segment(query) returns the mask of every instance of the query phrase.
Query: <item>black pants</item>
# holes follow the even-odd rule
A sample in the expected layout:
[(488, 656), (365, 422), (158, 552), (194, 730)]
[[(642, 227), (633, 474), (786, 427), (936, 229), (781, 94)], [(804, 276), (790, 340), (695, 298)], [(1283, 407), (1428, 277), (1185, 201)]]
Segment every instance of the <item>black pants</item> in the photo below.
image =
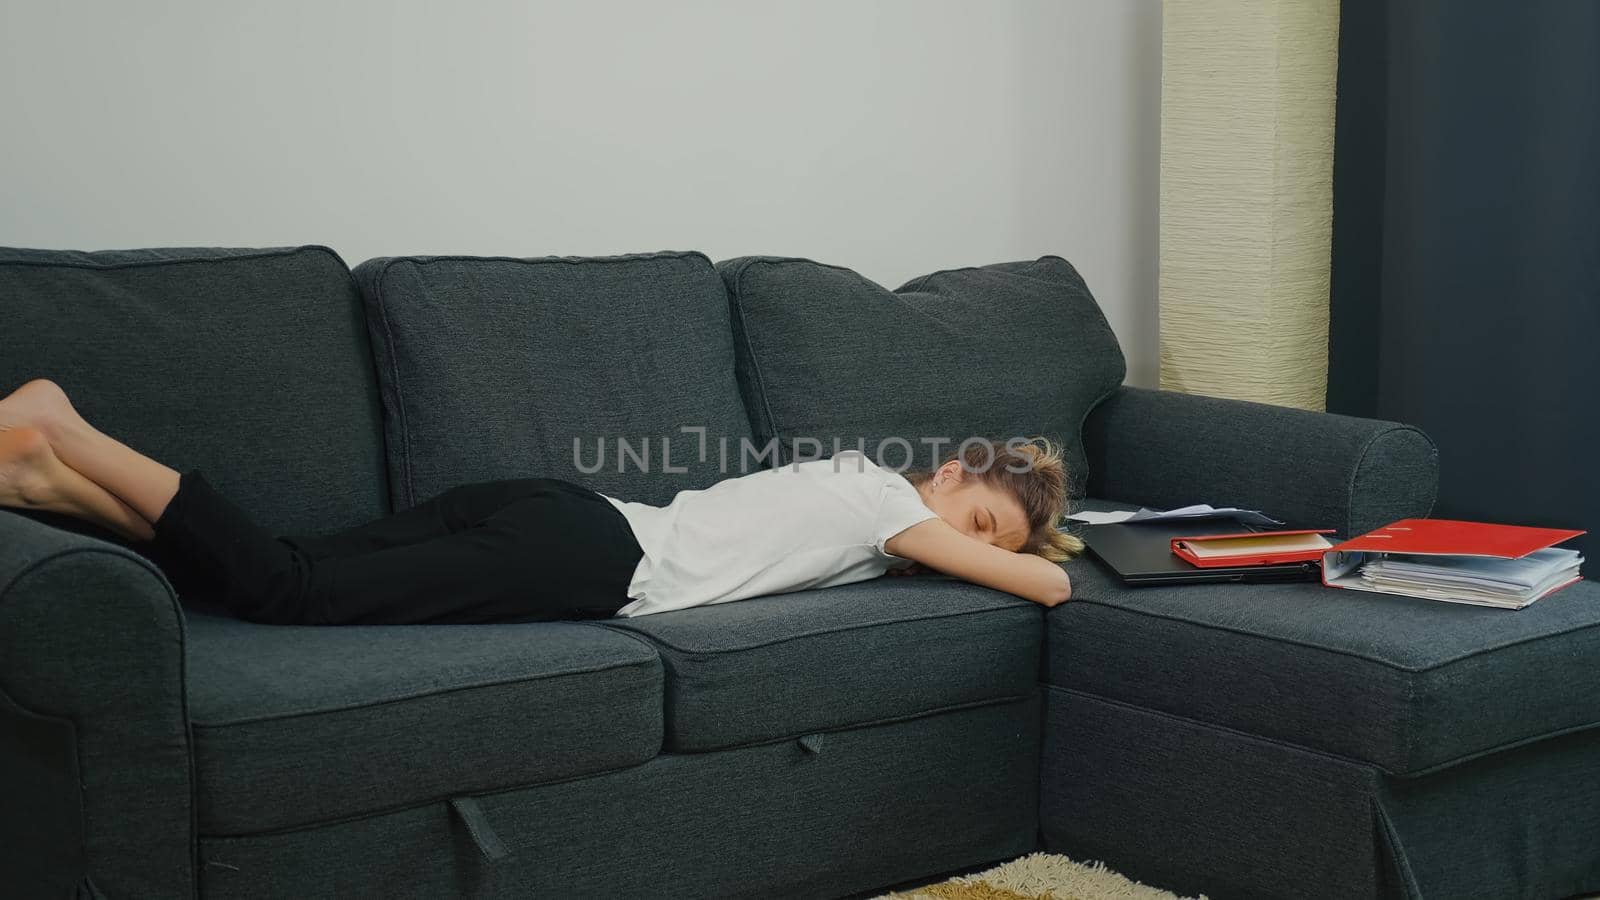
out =
[(151, 555), (182, 594), (207, 596), (238, 618), (273, 624), (383, 624), (541, 621), (606, 617), (628, 602), (625, 590), (642, 553), (623, 515), (599, 494), (566, 481), (538, 478), (492, 481), (458, 486), (414, 507), (338, 534), (272, 537), (208, 483), (198, 471), (182, 472), (178, 492), (155, 524)]

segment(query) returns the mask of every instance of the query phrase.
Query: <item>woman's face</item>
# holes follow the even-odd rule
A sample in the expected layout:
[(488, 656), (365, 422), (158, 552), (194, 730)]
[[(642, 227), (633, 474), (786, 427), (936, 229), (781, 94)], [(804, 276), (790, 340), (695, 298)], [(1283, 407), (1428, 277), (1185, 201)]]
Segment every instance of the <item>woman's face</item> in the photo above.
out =
[(1009, 492), (985, 482), (975, 474), (966, 472), (957, 460), (943, 465), (919, 487), (925, 505), (951, 526), (973, 538), (1014, 552), (1020, 551), (1026, 542), (1029, 530), (1026, 514), (1019, 500)]

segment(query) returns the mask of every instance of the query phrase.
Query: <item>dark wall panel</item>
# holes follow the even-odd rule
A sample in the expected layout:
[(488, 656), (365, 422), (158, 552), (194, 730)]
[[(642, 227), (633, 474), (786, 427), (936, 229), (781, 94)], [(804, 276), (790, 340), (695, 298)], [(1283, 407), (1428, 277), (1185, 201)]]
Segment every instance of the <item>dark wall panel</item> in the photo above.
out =
[[(1441, 455), (1439, 516), (1600, 529), (1600, 483), (1594, 462), (1600, 438), (1596, 393), (1600, 386), (1600, 3), (1485, 0), (1344, 0), (1337, 144), (1329, 409), (1416, 423), (1437, 440)], [(1582, 544), (1590, 556), (1600, 550), (1600, 534)]]

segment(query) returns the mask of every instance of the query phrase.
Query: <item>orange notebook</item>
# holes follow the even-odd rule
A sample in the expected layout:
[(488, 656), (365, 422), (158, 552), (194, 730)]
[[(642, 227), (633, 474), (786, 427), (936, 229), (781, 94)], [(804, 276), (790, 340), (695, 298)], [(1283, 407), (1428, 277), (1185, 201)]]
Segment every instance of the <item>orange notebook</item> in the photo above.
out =
[(1517, 609), (1580, 579), (1579, 566), (1584, 560), (1576, 551), (1556, 548), (1557, 544), (1586, 533), (1582, 530), (1541, 528), (1437, 519), (1405, 519), (1331, 547), (1323, 557), (1323, 583), (1328, 586)]
[(1334, 544), (1321, 535), (1333, 533), (1333, 529), (1237, 533), (1180, 537), (1171, 539), (1172, 552), (1192, 565), (1203, 568), (1249, 566), (1319, 561)]

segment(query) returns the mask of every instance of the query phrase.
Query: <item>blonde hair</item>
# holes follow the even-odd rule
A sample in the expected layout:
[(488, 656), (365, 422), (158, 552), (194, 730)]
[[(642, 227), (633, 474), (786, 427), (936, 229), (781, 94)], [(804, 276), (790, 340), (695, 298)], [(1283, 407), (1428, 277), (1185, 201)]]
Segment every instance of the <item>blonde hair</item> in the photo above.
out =
[[(1035, 437), (1023, 442), (1015, 440), (1004, 442), (986, 438), (969, 438), (939, 464), (960, 460), (964, 471), (991, 485), (1004, 489), (1016, 497), (1023, 508), (1029, 525), (1029, 535), (1020, 552), (1035, 554), (1054, 562), (1066, 561), (1082, 553), (1085, 546), (1079, 537), (1061, 531), (1056, 527), (1067, 507), (1067, 475), (1060, 446), (1046, 438)], [(903, 473), (914, 484), (921, 484), (933, 475), (931, 469)]]

